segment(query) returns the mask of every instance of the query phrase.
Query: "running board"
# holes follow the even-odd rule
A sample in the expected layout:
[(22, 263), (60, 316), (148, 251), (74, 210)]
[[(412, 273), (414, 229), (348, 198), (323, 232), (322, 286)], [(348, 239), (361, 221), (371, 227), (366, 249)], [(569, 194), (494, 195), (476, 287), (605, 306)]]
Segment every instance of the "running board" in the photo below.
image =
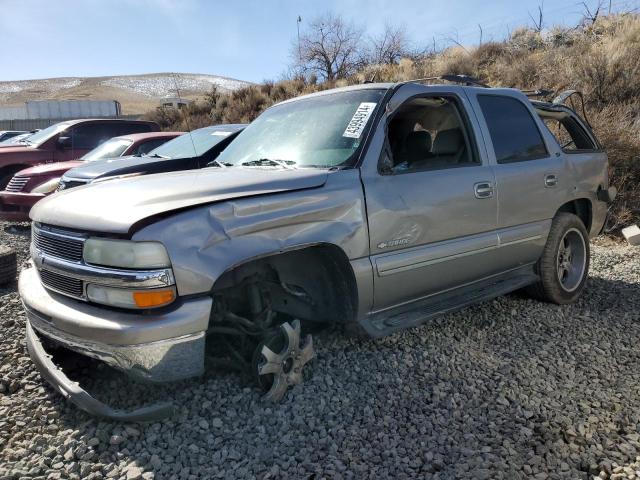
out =
[(480, 302), (489, 300), (524, 287), (538, 281), (539, 277), (534, 273), (531, 264), (507, 273), (461, 287), (412, 302), (407, 305), (373, 313), (362, 321), (362, 325), (369, 334), (374, 337), (380, 337), (388, 335), (397, 331), (419, 325), (434, 317), (472, 305)]

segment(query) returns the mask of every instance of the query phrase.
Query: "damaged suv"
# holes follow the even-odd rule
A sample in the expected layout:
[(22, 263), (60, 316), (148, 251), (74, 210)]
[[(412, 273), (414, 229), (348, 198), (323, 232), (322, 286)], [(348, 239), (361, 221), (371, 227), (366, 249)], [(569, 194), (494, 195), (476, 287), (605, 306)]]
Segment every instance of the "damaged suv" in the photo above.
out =
[[(410, 83), (366, 84), (307, 95), (270, 107), (241, 133), (217, 159), (214, 166), (201, 170), (144, 176), (78, 188), (46, 198), (33, 208), (32, 267), (22, 272), (18, 285), (27, 315), (27, 346), (42, 375), (74, 403), (95, 414), (130, 420), (148, 419), (168, 413), (166, 404), (119, 412), (99, 402), (66, 377), (46, 350), (57, 345), (103, 361), (141, 380), (168, 381), (201, 375), (208, 353), (224, 354), (251, 369), (270, 399), (280, 399), (291, 384), (301, 383), (303, 366), (314, 356), (311, 338), (300, 333), (316, 324), (341, 324), (377, 338), (424, 322), (433, 316), (524, 287), (540, 300), (564, 304), (576, 300), (585, 286), (589, 265), (589, 238), (600, 233), (614, 190), (608, 185), (607, 158), (586, 122), (565, 105), (531, 101), (518, 90)], [(571, 143), (560, 144), (546, 123), (564, 126)]]

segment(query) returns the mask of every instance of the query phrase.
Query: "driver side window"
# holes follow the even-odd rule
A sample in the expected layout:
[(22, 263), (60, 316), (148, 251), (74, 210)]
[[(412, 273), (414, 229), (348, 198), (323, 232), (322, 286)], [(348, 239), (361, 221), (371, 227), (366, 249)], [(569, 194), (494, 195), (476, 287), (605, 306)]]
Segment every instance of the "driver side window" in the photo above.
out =
[(480, 164), (473, 147), (466, 127), (455, 100), (447, 97), (424, 97), (412, 99), (400, 107), (388, 124), (387, 137), (391, 160), (391, 169), (394, 173), (462, 167)]

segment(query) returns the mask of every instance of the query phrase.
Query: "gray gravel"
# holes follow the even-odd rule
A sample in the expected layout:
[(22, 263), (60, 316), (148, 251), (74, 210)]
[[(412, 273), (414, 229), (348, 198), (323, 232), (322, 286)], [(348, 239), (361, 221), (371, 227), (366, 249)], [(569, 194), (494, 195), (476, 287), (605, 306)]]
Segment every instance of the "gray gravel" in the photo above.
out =
[[(159, 478), (523, 478), (640, 478), (640, 250), (627, 246), (601, 243), (593, 248), (592, 276), (586, 293), (578, 304), (562, 307), (539, 303), (514, 294), (443, 317), (422, 327), (380, 340), (348, 338), (333, 332), (316, 337), (318, 357), (311, 380), (292, 390), (281, 405), (265, 405), (249, 382), (236, 374), (213, 372), (198, 380), (155, 389), (129, 382), (109, 368), (79, 367), (75, 377), (99, 396), (117, 405), (131, 405), (167, 395), (179, 406), (174, 418), (155, 424), (120, 424), (96, 420), (72, 407), (42, 381), (29, 360), (23, 343), (24, 317), (14, 285), (0, 291), (0, 478)], [(25, 259), (29, 232), (0, 225), (0, 243), (16, 245)]]

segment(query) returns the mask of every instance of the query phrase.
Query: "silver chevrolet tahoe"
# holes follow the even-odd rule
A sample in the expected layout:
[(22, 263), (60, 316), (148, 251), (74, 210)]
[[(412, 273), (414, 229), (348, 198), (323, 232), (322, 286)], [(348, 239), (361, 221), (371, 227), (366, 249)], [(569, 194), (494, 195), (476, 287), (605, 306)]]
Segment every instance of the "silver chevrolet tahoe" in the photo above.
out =
[(201, 375), (207, 354), (217, 353), (247, 364), (270, 399), (280, 399), (289, 386), (302, 381), (302, 368), (314, 355), (310, 337), (300, 333), (319, 324), (339, 324), (379, 337), (423, 323), (434, 316), (522, 288), (540, 300), (563, 304), (575, 301), (584, 289), (589, 267), (589, 239), (601, 231), (614, 190), (608, 186), (607, 157), (587, 123), (565, 104), (531, 100), (518, 90), (409, 82), (397, 84), (368, 84), (325, 91), (289, 100), (268, 109), (243, 131), (208, 169), (123, 179), (61, 192), (42, 200), (32, 210), (32, 267), (21, 272), (19, 288), (27, 316), (27, 346), (42, 375), (58, 390), (86, 411), (113, 418), (139, 421), (166, 415), (170, 407), (164, 404), (124, 412), (101, 403), (68, 378), (49, 353), (60, 346), (104, 362), (142, 380), (169, 381)]

